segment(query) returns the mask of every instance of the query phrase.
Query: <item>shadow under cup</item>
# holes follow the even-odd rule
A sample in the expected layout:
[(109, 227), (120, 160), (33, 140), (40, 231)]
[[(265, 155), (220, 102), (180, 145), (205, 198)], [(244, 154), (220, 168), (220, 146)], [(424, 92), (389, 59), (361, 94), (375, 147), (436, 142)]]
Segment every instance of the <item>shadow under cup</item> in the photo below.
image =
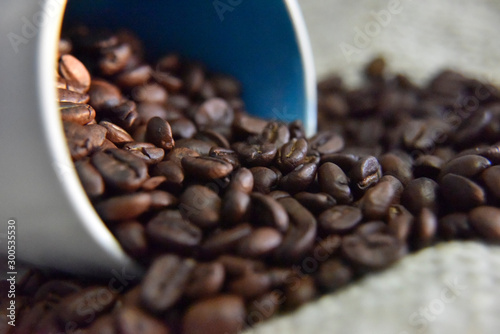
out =
[(242, 82), (244, 101), (250, 114), (285, 121), (302, 120), (309, 135), (316, 131), (316, 104), (315, 79), (312, 54), (302, 16), (295, 0), (275, 1), (253, 0), (203, 1), (105, 0), (95, 1), (53, 0), (37, 3), (6, 0), (6, 10), (2, 15), (1, 27), (22, 33), (24, 18), (29, 21), (42, 13), (45, 17), (32, 36), (15, 51), (7, 39), (0, 41), (0, 51), (2, 58), (0, 95), (5, 112), (0, 123), (0, 139), (13, 144), (0, 146), (0, 159), (3, 186), (0, 204), (0, 218), (5, 222), (15, 218), (17, 225), (17, 260), (41, 267), (55, 268), (78, 274), (108, 276), (121, 271), (140, 275), (142, 269), (125, 254), (116, 240), (95, 212), (80, 183), (68, 150), (56, 101), (54, 63), (57, 56), (57, 46), (63, 17), (65, 25), (83, 23), (91, 27), (128, 28), (142, 38), (149, 59), (154, 59), (169, 52), (176, 52), (190, 59), (202, 61), (209, 70), (233, 75)]

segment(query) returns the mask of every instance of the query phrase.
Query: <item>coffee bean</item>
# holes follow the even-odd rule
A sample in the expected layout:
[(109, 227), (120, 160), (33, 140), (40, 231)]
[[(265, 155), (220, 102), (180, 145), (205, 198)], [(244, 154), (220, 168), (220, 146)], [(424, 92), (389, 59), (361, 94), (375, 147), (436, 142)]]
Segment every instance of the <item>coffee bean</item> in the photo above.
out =
[(175, 147), (178, 148), (186, 148), (196, 152), (200, 155), (205, 156), (209, 155), (211, 148), (212, 148), (211, 144), (205, 142), (200, 140), (194, 139), (181, 139), (175, 142)]
[(145, 230), (144, 225), (136, 221), (126, 221), (118, 224), (113, 230), (114, 234), (121, 245), (128, 254), (136, 258), (140, 258), (146, 255), (148, 250), (148, 244)]
[(69, 54), (65, 54), (59, 58), (58, 71), (61, 76), (67, 83), (69, 89), (81, 94), (87, 93), (90, 87), (91, 79), (90, 74), (87, 69), (78, 59), (73, 56)]
[(234, 116), (233, 111), (230, 107), (226, 101), (220, 98), (213, 98), (208, 100), (201, 104), (194, 116), (194, 120), (197, 126), (201, 128), (208, 128), (219, 125), (226, 126), (230, 125), (232, 123)]
[(438, 207), (438, 184), (434, 181), (425, 177), (415, 179), (410, 182), (405, 189), (401, 197), (401, 203), (414, 215), (418, 215), (425, 206), (435, 212), (436, 212)]
[(262, 225), (273, 227), (282, 232), (287, 232), (289, 225), (289, 218), (285, 209), (280, 202), (268, 196), (258, 193), (252, 193), (251, 197), (252, 203), (252, 212), (254, 216), (254, 221), (258, 222)]
[(278, 148), (289, 142), (290, 136), (289, 130), (286, 124), (280, 122), (272, 121), (267, 124), (260, 135), (260, 142), (274, 144)]
[(382, 176), (382, 172), (381, 167), (379, 163), (376, 158), (372, 156), (367, 157), (363, 158), (357, 162), (355, 164), (351, 169), (349, 174), (351, 181), (354, 185), (354, 189), (358, 191), (363, 191), (377, 183)]
[(486, 203), (486, 195), (483, 189), (476, 183), (462, 176), (449, 173), (442, 178), (440, 184), (440, 191), (445, 201), (449, 207), (453, 208), (457, 211), (467, 211), (475, 207), (482, 205)]
[(196, 133), (196, 127), (194, 123), (190, 120), (186, 118), (182, 117), (183, 118), (176, 119), (169, 122), (171, 126), (172, 134), (174, 139), (188, 139), (193, 137)]
[(223, 198), (221, 210), (221, 216), (225, 223), (229, 225), (235, 225), (242, 221), (244, 221), (249, 211), (250, 203), (250, 196), (246, 193), (239, 190), (229, 189), (225, 194)]
[(108, 48), (102, 50), (102, 56), (100, 60), (98, 65), (101, 72), (105, 75), (110, 76), (115, 74), (119, 72), (125, 68), (132, 54), (132, 50), (130, 44), (124, 43), (119, 45)]
[(139, 158), (143, 161), (148, 165), (156, 164), (163, 160), (165, 152), (162, 148), (159, 148), (154, 145), (150, 143), (136, 142), (132, 142), (130, 143), (126, 143), (123, 147), (123, 149), (133, 154)]
[[(84, 326), (90, 324), (95, 318), (95, 316), (103, 313), (111, 309), (116, 300), (116, 295), (104, 286), (93, 286), (67, 296), (61, 300), (57, 307), (57, 314), (62, 323), (73, 322), (80, 326)], [(81, 312), (85, 309), (88, 312)]]
[(129, 306), (118, 309), (115, 315), (115, 319), (116, 329), (119, 333), (126, 334), (142, 333), (147, 334), (167, 334), (171, 333), (167, 326), (160, 320), (155, 318), (147, 313), (136, 307), (130, 307)]
[(245, 316), (245, 307), (241, 297), (226, 294), (202, 300), (190, 306), (187, 310), (182, 321), (184, 334), (218, 334), (222, 333), (231, 334), (236, 334), (240, 332), (244, 326)]
[(205, 255), (215, 256), (224, 253), (231, 253), (244, 237), (248, 236), (252, 232), (252, 228), (249, 224), (243, 223), (233, 228), (226, 230), (217, 231), (205, 238), (201, 246), (202, 253)]
[(236, 151), (240, 159), (244, 163), (249, 166), (266, 166), (270, 165), (273, 160), (276, 156), (277, 150), (275, 145), (270, 143), (262, 144), (261, 145), (257, 144), (250, 145), (242, 142), (237, 143), (233, 144), (232, 148)]
[(97, 110), (104, 110), (119, 106), (122, 101), (122, 95), (118, 87), (104, 80), (100, 79), (93, 79), (91, 83), (90, 88), (88, 93), (90, 98), (89, 103), (92, 106)]
[(180, 147), (176, 147), (168, 153), (165, 158), (166, 161), (170, 161), (175, 163), (181, 166), (182, 164), (181, 162), (184, 157), (196, 157), (200, 156), (200, 153), (195, 150), (189, 149), (191, 148)]
[(336, 205), (337, 201), (333, 197), (328, 194), (324, 193), (317, 193), (301, 192), (294, 195), (294, 198), (297, 200), (305, 207), (314, 214), (318, 214)]
[(249, 169), (242, 167), (237, 170), (232, 176), (231, 181), (229, 185), (229, 189), (238, 190), (248, 194), (251, 192), (254, 187), (254, 178), (252, 173)]
[(382, 169), (385, 175), (391, 175), (395, 177), (404, 185), (408, 184), (413, 178), (412, 168), (411, 163), (408, 163), (396, 155), (392, 153), (388, 153), (380, 157), (379, 160)]
[(440, 178), (447, 174), (451, 173), (469, 178), (473, 177), (479, 174), (491, 166), (490, 161), (485, 158), (478, 155), (464, 155), (451, 160), (446, 163), (443, 167), (440, 174)]
[(482, 181), (484, 182), (484, 183), (489, 192), (498, 200), (500, 199), (500, 166), (493, 166), (488, 168), (481, 174)]
[(263, 262), (244, 258), (236, 256), (230, 255), (222, 255), (216, 259), (223, 265), (228, 276), (232, 278), (239, 277), (252, 273), (260, 272), (261, 273), (265, 270), (265, 266)]
[(59, 106), (61, 117), (63, 121), (72, 122), (82, 125), (85, 125), (94, 120), (96, 115), (94, 108), (87, 104), (61, 102)]
[(242, 239), (239, 244), (237, 250), (238, 254), (245, 257), (253, 257), (251, 258), (260, 257), (272, 253), (281, 243), (283, 238), (281, 234), (275, 229), (268, 227), (262, 227), (256, 229)]
[(195, 266), (195, 262), (191, 259), (182, 259), (174, 255), (163, 255), (155, 260), (149, 268), (141, 283), (141, 297), (142, 305), (151, 311), (156, 313), (165, 311), (174, 306), (181, 297), (186, 286), (190, 275)]
[(332, 153), (334, 154), (330, 154), (321, 156), (321, 162), (323, 163), (330, 162), (336, 165), (342, 169), (345, 173), (348, 173), (360, 159), (361, 158), (357, 155), (350, 153)]
[(305, 163), (297, 167), (289, 173), (281, 178), (279, 184), (282, 189), (291, 193), (294, 193), (306, 190), (316, 177), (317, 165), (313, 163)]
[(355, 207), (348, 206), (344, 205), (337, 205), (332, 208), (325, 211), (319, 215), (318, 219), (318, 223), (320, 228), (328, 233), (345, 233), (350, 231), (354, 229), (361, 221), (363, 217), (361, 210)]
[(427, 208), (423, 208), (420, 214), (416, 217), (415, 222), (413, 228), (414, 230), (412, 234), (414, 235), (413, 242), (414, 247), (421, 248), (429, 246), (433, 241), (435, 237), (437, 229), (437, 217), (432, 211)]
[(83, 159), (75, 162), (75, 166), (81, 183), (85, 191), (90, 198), (99, 196), (103, 194), (105, 189), (104, 181), (102, 177), (99, 172), (95, 169), (88, 159)]
[(254, 167), (249, 169), (253, 176), (254, 183), (253, 187), (253, 191), (265, 194), (268, 194), (277, 184), (279, 180), (277, 175), (275, 171), (269, 168), (265, 167)]
[(105, 138), (107, 132), (105, 128), (98, 125), (88, 125), (84, 126), (71, 122), (64, 122), (64, 132), (67, 139), (71, 156), (75, 161), (89, 155), (103, 145)]
[(87, 333), (111, 334), (115, 333), (115, 323), (114, 318), (110, 314), (106, 314), (106, 315), (101, 316), (94, 321), (90, 326), (85, 329), (85, 331), (81, 330), (79, 330), (80, 332)]
[(113, 123), (106, 121), (102, 121), (98, 124), (102, 126), (107, 129), (106, 137), (107, 139), (116, 144), (123, 144), (131, 142), (133, 142), (133, 139), (125, 130), (118, 126)]
[(177, 163), (173, 161), (162, 161), (154, 167), (153, 174), (163, 176), (166, 178), (166, 182), (175, 189), (180, 189), (185, 177), (184, 172), (181, 166)]
[(112, 221), (134, 219), (148, 210), (152, 203), (151, 195), (147, 193), (134, 193), (113, 197), (100, 202), (95, 207), (102, 219), (108, 222)]
[(334, 164), (329, 162), (326, 162), (321, 165), (318, 171), (318, 181), (320, 185), (321, 190), (326, 193), (331, 195), (338, 203), (345, 204), (352, 202), (353, 198), (349, 186), (349, 181), (347, 177), (341, 168)]
[(298, 260), (308, 252), (313, 246), (314, 241), (316, 237), (317, 222), (313, 215), (297, 201), (290, 197), (283, 198), (278, 201), (285, 209), (290, 219), (290, 226), (286, 233), (280, 246), (276, 249), (275, 254), (276, 258), (286, 262), (293, 262)]
[(389, 175), (384, 177), (389, 177), (396, 182), (385, 181), (382, 177), (381, 181), (371, 188), (368, 189), (359, 202), (359, 207), (360, 207), (364, 217), (368, 219), (382, 219), (387, 216), (390, 206), (399, 202), (399, 198), (403, 190), (403, 187), (400, 181), (394, 177)]
[(240, 162), (236, 153), (236, 152), (230, 149), (223, 148), (217, 147), (212, 147), (209, 152), (209, 156), (215, 158), (217, 158), (228, 163), (232, 165), (234, 169), (236, 169), (240, 168)]
[[(104, 115), (119, 126), (127, 130), (132, 129), (134, 125), (140, 123), (138, 120), (139, 116), (135, 102), (127, 100), (122, 100), (116, 104), (114, 102), (109, 104), (112, 105), (103, 112)], [(135, 139), (138, 141), (144, 141), (144, 139), (139, 140)], [(107, 108), (107, 106), (105, 105), (102, 107)], [(106, 97), (101, 98), (104, 100)]]
[(170, 124), (166, 121), (158, 117), (154, 117), (149, 120), (147, 124), (146, 135), (146, 141), (150, 142), (157, 146), (166, 150), (172, 149), (174, 145), (174, 141)]
[(116, 77), (115, 81), (117, 85), (123, 88), (132, 88), (135, 86), (140, 86), (146, 84), (151, 77), (152, 70), (150, 66), (143, 64), (131, 69), (122, 72)]
[(179, 199), (180, 203), (179, 207), (184, 216), (185, 217), (194, 224), (202, 228), (209, 228), (214, 227), (219, 223), (221, 204), (221, 200), (215, 192), (206, 187), (198, 185), (194, 185), (187, 188), (183, 193)]
[(189, 247), (195, 246), (199, 244), (202, 238), (202, 231), (197, 227), (182, 217), (181, 213), (177, 210), (165, 210), (160, 212), (149, 221), (146, 226), (146, 231), (148, 238), (162, 247), (175, 250), (185, 250)]
[(103, 177), (107, 185), (127, 192), (137, 190), (148, 177), (148, 174), (146, 165), (141, 159), (130, 153), (124, 150), (118, 149), (110, 149), (93, 154), (91, 159), (92, 163)]
[(312, 253), (315, 259), (321, 262), (335, 255), (340, 248), (342, 239), (340, 235), (331, 234), (322, 239), (318, 239), (316, 244), (313, 249)]
[(438, 228), (440, 236), (445, 240), (464, 239), (468, 239), (472, 238), (475, 234), (471, 227), (466, 213), (454, 213), (446, 215), (439, 220)]
[(304, 138), (296, 139), (295, 138), (290, 141), (286, 143), (278, 150), (276, 158), (276, 163), (278, 167), (283, 172), (290, 172), (298, 166), (303, 163), (307, 154), (308, 146), (307, 142)]
[[(163, 209), (167, 207), (171, 207), (177, 205), (178, 201), (178, 199), (173, 195), (168, 192), (160, 190), (154, 190), (149, 193), (151, 198), (151, 208), (154, 209)], [(144, 188), (144, 183), (142, 187)]]
[(244, 274), (231, 280), (228, 285), (228, 292), (241, 296), (246, 299), (254, 298), (261, 295), (266, 292), (271, 288), (271, 280), (270, 276), (266, 273), (260, 272), (249, 271)]
[(403, 242), (407, 240), (412, 228), (414, 222), (414, 218), (412, 214), (408, 211), (401, 205), (394, 205), (389, 208), (388, 217), (388, 221), (387, 225), (389, 232)]
[(201, 157), (184, 157), (182, 160), (182, 166), (186, 173), (193, 177), (207, 180), (214, 179), (222, 178), (230, 174), (233, 170), (233, 166), (225, 161), (215, 158), (203, 156)]
[(282, 292), (277, 290), (273, 290), (258, 297), (248, 303), (247, 308), (247, 314), (248, 314), (246, 318), (249, 326), (252, 327), (257, 324), (263, 321), (268, 319), (278, 312), (281, 303), (282, 297)]
[(312, 137), (309, 141), (311, 149), (318, 151), (321, 155), (332, 154), (341, 151), (344, 147), (344, 141), (342, 137), (338, 134), (334, 132), (323, 131), (319, 133)]
[(293, 284), (288, 284), (285, 288), (284, 294), (286, 298), (285, 301), (285, 307), (291, 308), (295, 308), (313, 300), (317, 296), (317, 291), (314, 283), (314, 279), (310, 276), (303, 276), (305, 277), (296, 278), (293, 282)]
[(500, 240), (500, 209), (495, 207), (487, 206), (480, 206), (476, 208), (469, 212), (468, 218), (471, 225), (476, 232), (482, 237), (491, 242), (498, 243)]
[(191, 273), (188, 284), (185, 289), (185, 295), (191, 298), (205, 298), (214, 295), (220, 291), (224, 282), (225, 274), (224, 266), (218, 262), (211, 262), (209, 263), (201, 263), (197, 264)]
[(327, 290), (335, 290), (345, 285), (351, 281), (353, 276), (352, 270), (347, 266), (337, 259), (334, 259), (321, 263), (317, 274), (316, 275), (316, 280), (319, 286)]
[(414, 171), (414, 175), (416, 178), (425, 177), (432, 179), (437, 180), (439, 174), (440, 174), (443, 164), (444, 166), (444, 161), (440, 157), (433, 155), (423, 155), (416, 159), (413, 167)]

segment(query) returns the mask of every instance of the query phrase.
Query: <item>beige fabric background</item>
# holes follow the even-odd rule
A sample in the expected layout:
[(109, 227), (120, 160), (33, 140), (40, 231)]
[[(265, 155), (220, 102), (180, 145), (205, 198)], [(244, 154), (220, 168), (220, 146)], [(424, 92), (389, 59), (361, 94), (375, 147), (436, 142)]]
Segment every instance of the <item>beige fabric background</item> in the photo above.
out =
[[(338, 292), (324, 297), (286, 316), (282, 316), (247, 331), (248, 334), (339, 334), (495, 334), (500, 333), (500, 247), (473, 243), (456, 243), (437, 246), (407, 257), (390, 269), (370, 276)], [(444, 67), (458, 69), (480, 78), (500, 84), (500, 1), (490, 0), (399, 0), (398, 12), (384, 22), (385, 26), (378, 30), (373, 25), (376, 20), (372, 13), (390, 9), (390, 0), (299, 0), (308, 28), (314, 53), (318, 79), (333, 71), (345, 77), (351, 86), (359, 83), (359, 69), (372, 57), (379, 54), (385, 56), (391, 70), (405, 73), (419, 83), (424, 82), (438, 70)], [(367, 24), (372, 24), (372, 35), (368, 43), (355, 45), (356, 27), (364, 32)], [(347, 59), (340, 48), (341, 42), (357, 48)]]

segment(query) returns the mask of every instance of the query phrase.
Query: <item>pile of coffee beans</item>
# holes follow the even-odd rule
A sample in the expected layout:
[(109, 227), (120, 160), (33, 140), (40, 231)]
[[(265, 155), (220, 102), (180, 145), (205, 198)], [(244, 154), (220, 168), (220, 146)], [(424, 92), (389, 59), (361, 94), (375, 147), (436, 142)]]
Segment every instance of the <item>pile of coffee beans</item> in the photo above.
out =
[(388, 75), (383, 58), (374, 59), (365, 69), (366, 83), (359, 89), (346, 89), (339, 77), (329, 77), (318, 83), (320, 131), (308, 139), (300, 122), (286, 124), (276, 120), (264, 120), (246, 114), (239, 82), (226, 75), (209, 73), (200, 63), (187, 61), (175, 54), (168, 54), (153, 64), (146, 62), (140, 41), (130, 32), (93, 31), (81, 26), (66, 30), (60, 43), (57, 84), (61, 114), (70, 152), (84, 188), (97, 211), (127, 253), (147, 268), (142, 280), (115, 279), (109, 282), (54, 273), (28, 272), (18, 285), (18, 324), (8, 333), (139, 333), (230, 334), (255, 325), (280, 312), (286, 312), (375, 271), (386, 268), (408, 253), (447, 240), (479, 240), (500, 243), (500, 92), (492, 86), (451, 71), (440, 72), (424, 87), (418, 87), (403, 75)]

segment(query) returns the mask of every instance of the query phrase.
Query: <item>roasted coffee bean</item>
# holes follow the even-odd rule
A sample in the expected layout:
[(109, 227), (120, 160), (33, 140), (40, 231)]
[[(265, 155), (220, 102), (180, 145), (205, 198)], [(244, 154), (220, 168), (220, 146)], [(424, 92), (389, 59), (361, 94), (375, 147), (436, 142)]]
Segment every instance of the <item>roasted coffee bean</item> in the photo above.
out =
[(246, 193), (236, 189), (229, 189), (225, 194), (222, 201), (221, 216), (224, 222), (228, 225), (235, 225), (242, 221), (244, 221), (249, 211), (250, 203), (250, 196)]
[(221, 200), (215, 192), (204, 186), (194, 185), (187, 188), (183, 193), (179, 199), (180, 203), (179, 208), (183, 214), (183, 216), (194, 224), (202, 228), (209, 228), (214, 227), (219, 224), (221, 205)]
[(246, 315), (245, 306), (241, 297), (234, 295), (229, 295), (225, 294), (202, 300), (190, 306), (187, 310), (182, 321), (184, 334), (237, 334), (243, 329)]
[(359, 206), (365, 218), (370, 219), (382, 219), (387, 216), (390, 206), (399, 202), (399, 198), (403, 190), (403, 187), (400, 181), (394, 177), (389, 175), (383, 177), (391, 177), (393, 182), (385, 180), (382, 177), (381, 181), (371, 188), (368, 189), (359, 202)]
[(259, 272), (249, 271), (244, 274), (231, 280), (228, 285), (228, 292), (244, 297), (246, 299), (254, 298), (268, 291), (271, 287), (271, 279), (269, 275), (264, 272)]
[(233, 127), (236, 135), (241, 138), (244, 139), (251, 135), (258, 135), (262, 133), (267, 124), (267, 121), (256, 117), (252, 117), (251, 115), (241, 114), (236, 114), (233, 124)]
[(279, 190), (276, 190), (266, 194), (270, 197), (276, 200), (278, 200), (282, 198), (288, 197), (292, 196), (287, 192)]
[(295, 138), (290, 141), (286, 143), (278, 150), (276, 158), (276, 163), (278, 167), (282, 172), (286, 173), (291, 171), (301, 164), (302, 164), (306, 157), (308, 149), (307, 141), (304, 138), (296, 139)]
[(316, 237), (317, 223), (315, 217), (296, 200), (290, 197), (280, 199), (279, 202), (285, 209), (288, 214), (291, 224), (285, 235), (281, 244), (274, 253), (277, 259), (286, 262), (293, 262), (298, 260), (308, 252), (312, 248)]
[(117, 85), (125, 89), (143, 85), (146, 84), (151, 77), (152, 70), (150, 66), (143, 64), (131, 69), (122, 72), (116, 77), (115, 81)]
[(337, 259), (333, 259), (325, 262), (321, 263), (317, 274), (316, 275), (316, 280), (319, 286), (327, 290), (335, 290), (345, 285), (351, 281), (353, 277), (353, 273), (350, 267), (347, 266)]
[(354, 229), (361, 221), (363, 217), (361, 210), (355, 207), (343, 205), (337, 205), (332, 208), (325, 211), (319, 215), (318, 220), (318, 224), (320, 228), (328, 233), (345, 233), (350, 231)]
[(248, 223), (243, 223), (233, 228), (226, 230), (217, 231), (205, 238), (201, 246), (202, 253), (205, 255), (215, 256), (224, 253), (231, 253), (244, 237), (248, 236), (252, 232), (252, 228)]
[(398, 156), (392, 153), (388, 153), (380, 157), (379, 160), (381, 167), (383, 171), (384, 175), (391, 175), (395, 177), (404, 185), (408, 184), (413, 178), (412, 168), (411, 164), (405, 161)]
[(357, 155), (350, 153), (334, 153), (332, 154), (324, 155), (320, 158), (322, 163), (330, 162), (336, 165), (342, 169), (345, 173), (348, 173), (360, 159), (361, 158)]
[(462, 176), (449, 173), (442, 178), (440, 182), (440, 191), (447, 205), (457, 211), (467, 211), (475, 207), (486, 204), (486, 195), (483, 189), (476, 183)]
[(212, 148), (211, 144), (205, 142), (200, 140), (194, 139), (190, 138), (192, 139), (182, 139), (175, 142), (175, 147), (178, 148), (186, 148), (196, 152), (200, 155), (205, 156), (209, 155), (211, 148)]
[(178, 188), (182, 185), (185, 177), (184, 172), (181, 166), (177, 163), (173, 161), (163, 161), (155, 166), (153, 173), (156, 175), (164, 176), (166, 178), (166, 182), (171, 186)]
[(281, 178), (279, 185), (282, 189), (291, 193), (294, 193), (306, 190), (316, 177), (317, 165), (313, 163), (307, 163), (298, 166), (293, 170), (289, 173)]
[(91, 79), (90, 74), (87, 69), (78, 59), (73, 56), (69, 54), (65, 54), (59, 58), (58, 71), (61, 76), (67, 83), (69, 89), (79, 93), (83, 94), (87, 93), (90, 87)]
[(471, 225), (476, 232), (482, 237), (486, 240), (492, 242), (496, 243), (500, 242), (500, 209), (490, 206), (481, 206), (476, 208), (469, 212), (468, 219)]
[(155, 260), (149, 268), (141, 283), (141, 299), (142, 305), (152, 312), (163, 312), (174, 306), (176, 302), (180, 299), (188, 282), (191, 273), (195, 266), (195, 261), (191, 259), (182, 259), (174, 255), (163, 255)]
[(151, 195), (147, 193), (133, 193), (109, 198), (96, 204), (96, 211), (98, 212), (102, 219), (109, 223), (112, 221), (133, 219), (144, 213), (151, 207), (152, 201)]
[(238, 254), (244, 257), (253, 257), (251, 258), (260, 257), (272, 253), (281, 243), (283, 238), (280, 232), (274, 228), (266, 227), (261, 227), (256, 229), (242, 239), (239, 244), (237, 250)]
[(439, 221), (438, 227), (439, 235), (445, 240), (464, 239), (468, 239), (472, 238), (475, 234), (471, 227), (466, 213), (453, 213), (442, 217)]
[[(87, 325), (94, 320), (96, 315), (102, 314), (111, 309), (116, 300), (116, 295), (107, 288), (103, 286), (94, 286), (82, 290), (76, 293), (67, 296), (61, 300), (57, 307), (57, 314), (62, 323), (73, 322), (79, 326), (83, 326)], [(82, 312), (83, 309), (91, 311), (91, 313), (86, 312)]]
[(254, 182), (253, 189), (254, 192), (259, 192), (264, 194), (268, 194), (277, 184), (279, 180), (277, 175), (275, 171), (269, 168), (265, 167), (254, 167), (249, 169), (252, 173)]
[(236, 152), (230, 149), (223, 148), (219, 147), (212, 147), (209, 152), (209, 156), (212, 157), (217, 158), (226, 162), (232, 165), (234, 169), (236, 169), (240, 167), (240, 162), (236, 153)]
[(334, 164), (329, 162), (326, 162), (321, 165), (318, 171), (318, 181), (320, 185), (321, 190), (326, 193), (331, 195), (338, 203), (345, 204), (352, 202), (353, 197), (350, 190), (349, 185), (349, 181), (347, 177), (341, 168)]
[(102, 121), (98, 124), (102, 126), (107, 129), (106, 137), (107, 139), (116, 144), (123, 144), (127, 143), (132, 142), (134, 141), (132, 137), (123, 129), (115, 124), (107, 121)]
[(104, 181), (100, 173), (93, 166), (88, 159), (83, 159), (75, 162), (75, 166), (81, 183), (84, 189), (88, 196), (92, 198), (99, 196), (103, 194), (105, 189)]
[(382, 172), (381, 167), (379, 163), (376, 158), (372, 156), (367, 157), (363, 158), (357, 162), (355, 164), (351, 169), (349, 175), (352, 183), (357, 191), (363, 191), (377, 183), (382, 176)]
[(167, 110), (164, 105), (156, 103), (146, 102), (141, 102), (136, 105), (137, 115), (138, 117), (137, 122), (140, 124), (147, 124), (152, 117), (158, 117), (166, 120), (170, 114)]
[(89, 104), (97, 110), (104, 110), (119, 106), (122, 101), (122, 95), (118, 87), (104, 80), (100, 79), (93, 79), (90, 86), (89, 95), (90, 99)]
[(263, 195), (259, 193), (252, 193), (251, 197), (252, 203), (252, 211), (254, 216), (254, 220), (262, 225), (273, 227), (282, 232), (287, 232), (289, 225), (289, 218), (286, 209), (276, 200), (269, 196)]
[(489, 192), (498, 200), (500, 200), (500, 166), (493, 166), (488, 168), (481, 174), (482, 181), (484, 182), (484, 183)]
[(186, 118), (182, 117), (174, 120), (172, 120), (169, 122), (171, 126), (172, 134), (174, 139), (185, 139), (192, 138), (196, 133), (196, 127), (194, 123), (190, 120)]
[(131, 142), (133, 143), (128, 143), (123, 146), (123, 149), (133, 154), (137, 157), (144, 161), (148, 165), (150, 165), (158, 163), (164, 159), (165, 151), (161, 148), (159, 148), (154, 145), (150, 143), (136, 142)]
[(194, 116), (194, 120), (197, 126), (201, 128), (208, 128), (221, 125), (224, 126), (229, 126), (233, 121), (234, 115), (233, 111), (226, 101), (220, 98), (213, 98), (206, 101), (199, 107)]
[(128, 254), (135, 258), (140, 258), (147, 254), (148, 248), (148, 244), (145, 230), (144, 225), (136, 221), (126, 221), (120, 223), (114, 228), (113, 232), (120, 244)]
[(254, 273), (258, 272), (262, 273), (265, 269), (265, 266), (263, 262), (255, 260), (247, 259), (241, 257), (230, 255), (222, 255), (216, 259), (223, 265), (228, 276), (232, 278), (236, 277), (240, 277), (249, 273)]
[(435, 237), (437, 229), (437, 217), (432, 211), (427, 208), (423, 208), (419, 215), (415, 219), (413, 227), (413, 245), (417, 248), (421, 248), (429, 246), (433, 241)]
[(132, 54), (132, 50), (130, 44), (124, 43), (119, 45), (108, 48), (102, 50), (102, 55), (99, 61), (98, 65), (101, 72), (105, 75), (110, 76), (115, 74), (119, 72), (125, 68)]
[(296, 199), (304, 206), (310, 211), (315, 214), (318, 214), (336, 205), (337, 201), (333, 197), (326, 193), (317, 193), (301, 192), (294, 195), (295, 200)]
[(193, 150), (189, 148), (181, 147), (176, 147), (168, 153), (165, 158), (166, 161), (170, 161), (175, 163), (181, 166), (182, 164), (181, 162), (184, 157), (197, 157), (201, 154), (197, 151)]
[[(167, 207), (171, 207), (177, 205), (178, 201), (178, 199), (173, 195), (168, 192), (160, 190), (154, 190), (149, 193), (151, 198), (151, 206), (149, 206), (153, 209), (163, 209)], [(143, 187), (144, 189), (144, 185), (143, 183)]]
[(387, 225), (389, 232), (395, 236), (401, 241), (403, 242), (407, 240), (412, 228), (414, 222), (414, 218), (412, 214), (408, 211), (401, 205), (394, 205), (389, 208), (388, 217), (388, 221)]
[(438, 207), (438, 184), (431, 179), (424, 177), (412, 180), (405, 188), (401, 197), (401, 203), (414, 215), (418, 215), (423, 208), (426, 207), (430, 209), (434, 212), (436, 212)]
[(242, 167), (237, 170), (232, 176), (231, 181), (229, 185), (229, 189), (238, 190), (245, 193), (249, 194), (254, 187), (254, 178), (252, 173), (248, 168)]
[(312, 253), (315, 259), (320, 262), (324, 261), (336, 254), (340, 248), (342, 239), (340, 235), (331, 234), (326, 237), (322, 239), (318, 239), (316, 244), (313, 249)]
[(317, 294), (317, 290), (314, 283), (314, 279), (310, 276), (305, 276), (301, 277), (296, 277), (292, 284), (288, 284), (285, 288), (284, 293), (286, 298), (285, 301), (285, 307), (290, 308), (295, 308), (304, 304), (314, 299)]
[(334, 132), (324, 131), (319, 133), (314, 136), (309, 140), (310, 148), (313, 150), (317, 151), (322, 155), (337, 153), (343, 149), (345, 144), (343, 138), (338, 134)]
[[(122, 100), (117, 104), (111, 103), (112, 106), (104, 112), (105, 116), (114, 122), (119, 126), (127, 130), (132, 129), (135, 124), (138, 123), (139, 116), (135, 102), (128, 100)], [(142, 138), (140, 141), (144, 141)], [(103, 100), (106, 98), (104, 96)]]
[(137, 190), (148, 177), (148, 173), (146, 165), (141, 159), (130, 153), (124, 150), (116, 149), (110, 149), (93, 154), (91, 160), (93, 164), (103, 177), (107, 185), (127, 192)]
[(406, 254), (407, 250), (403, 243), (393, 236), (387, 234), (377, 233), (367, 235), (353, 234), (344, 237), (342, 243), (342, 252), (345, 258), (362, 271), (369, 270), (380, 270), (390, 265)]
[(146, 226), (146, 231), (148, 238), (164, 248), (176, 250), (183, 250), (198, 245), (202, 238), (202, 231), (197, 227), (182, 217), (181, 213), (177, 210), (165, 210), (160, 212), (149, 221)]
[(277, 313), (283, 297), (282, 292), (277, 290), (273, 290), (260, 296), (251, 301), (247, 305), (247, 316), (246, 318), (247, 324), (251, 327), (264, 321), (268, 319)]
[(149, 120), (147, 124), (146, 135), (146, 141), (150, 142), (159, 147), (165, 150), (171, 150), (174, 146), (174, 141), (171, 128), (169, 123), (163, 119), (158, 117), (154, 117)]
[(441, 178), (450, 173), (463, 176), (469, 178), (473, 177), (479, 174), (491, 166), (490, 161), (485, 158), (478, 155), (464, 155), (451, 160), (446, 163), (443, 167), (440, 174)]
[(203, 156), (201, 157), (184, 157), (182, 160), (182, 166), (186, 173), (192, 177), (199, 178), (207, 180), (216, 179), (222, 178), (228, 175), (233, 171), (233, 167), (231, 164), (224, 161), (220, 159), (209, 157)]
[(285, 144), (289, 142), (290, 136), (289, 130), (286, 124), (280, 122), (272, 121), (267, 124), (264, 128), (262, 132), (259, 137), (259, 141), (263, 143), (272, 143), (278, 148)]
[[(170, 334), (171, 332), (164, 323), (164, 322), (150, 315), (139, 308), (126, 306), (119, 308), (114, 316), (116, 329), (118, 333), (125, 334), (143, 333), (144, 334)], [(95, 332), (101, 334), (101, 332)]]
[(72, 122), (82, 125), (85, 125), (94, 120), (96, 115), (94, 108), (87, 104), (61, 102), (59, 106), (61, 117), (63, 121)]
[(240, 159), (244, 163), (249, 166), (267, 166), (271, 164), (277, 153), (277, 149), (275, 145), (270, 143), (260, 144), (249, 144), (241, 142), (233, 144), (232, 148), (236, 151)]
[(225, 277), (225, 273), (224, 266), (218, 262), (212, 262), (208, 263), (201, 263), (197, 264), (191, 273), (188, 284), (185, 289), (185, 295), (191, 298), (205, 298), (214, 295), (220, 291), (223, 285)]
[(67, 140), (71, 156), (75, 161), (89, 155), (103, 145), (106, 134), (106, 129), (98, 125), (88, 125), (84, 126), (71, 122), (63, 122), (64, 130)]

